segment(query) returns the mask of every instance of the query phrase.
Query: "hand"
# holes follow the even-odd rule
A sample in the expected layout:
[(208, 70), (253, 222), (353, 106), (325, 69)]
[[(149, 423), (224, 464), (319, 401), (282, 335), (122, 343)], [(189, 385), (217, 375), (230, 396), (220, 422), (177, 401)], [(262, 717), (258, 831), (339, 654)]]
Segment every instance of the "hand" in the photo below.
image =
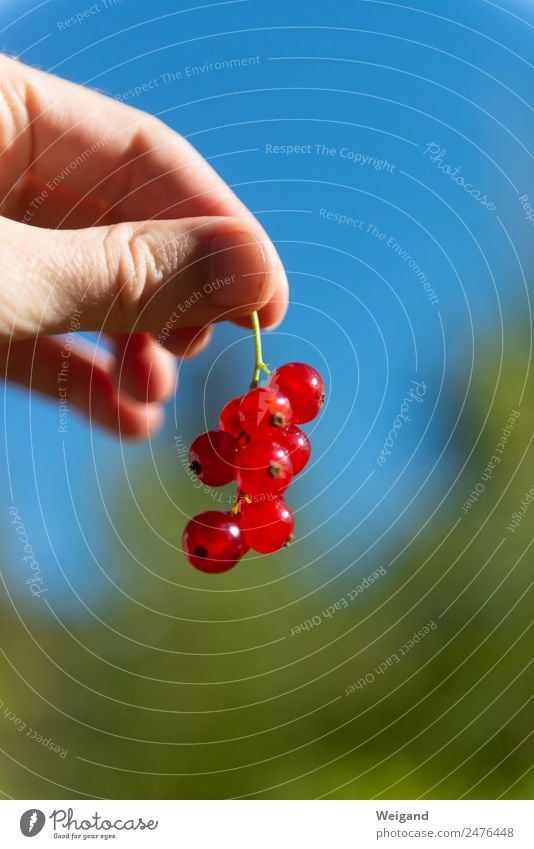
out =
[[(259, 309), (262, 327), (279, 322), (287, 303), (287, 281), (276, 251), (258, 222), (199, 154), (186, 141), (155, 118), (99, 94), (0, 56), (0, 368), (4, 377), (58, 399), (58, 375), (65, 373), (66, 402), (98, 423), (128, 437), (146, 437), (160, 427), (163, 403), (175, 389), (175, 356), (193, 356), (209, 343), (212, 323), (226, 318), (248, 326), (247, 315)], [(112, 342), (114, 357), (80, 340), (63, 356), (65, 340), (55, 335), (77, 330), (102, 331)]]

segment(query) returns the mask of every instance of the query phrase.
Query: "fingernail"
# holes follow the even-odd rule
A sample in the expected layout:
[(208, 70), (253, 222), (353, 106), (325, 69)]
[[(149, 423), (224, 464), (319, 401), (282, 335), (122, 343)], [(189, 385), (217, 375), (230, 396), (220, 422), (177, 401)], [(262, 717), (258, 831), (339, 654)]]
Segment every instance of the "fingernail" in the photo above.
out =
[(209, 289), (210, 298), (213, 304), (225, 308), (255, 306), (264, 290), (267, 274), (267, 258), (262, 245), (247, 231), (229, 233), (213, 238), (210, 245), (211, 255), (211, 278), (206, 285)]

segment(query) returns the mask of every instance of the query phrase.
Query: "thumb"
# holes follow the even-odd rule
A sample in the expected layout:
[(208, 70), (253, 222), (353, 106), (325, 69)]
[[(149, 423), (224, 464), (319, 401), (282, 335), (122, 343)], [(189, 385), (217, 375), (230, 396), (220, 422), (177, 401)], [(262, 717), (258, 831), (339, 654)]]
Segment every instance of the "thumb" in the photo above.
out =
[(146, 331), (154, 333), (162, 342), (173, 329), (197, 327), (214, 321), (242, 316), (260, 308), (272, 300), (279, 302), (279, 312), (283, 313), (287, 285), (281, 263), (273, 245), (260, 229), (237, 218), (204, 217), (184, 219), (125, 223), (77, 230), (46, 230), (0, 218), (0, 267), (2, 294), (0, 309), (0, 340), (59, 333), (72, 329), (73, 313), (79, 330), (103, 330), (114, 332)]

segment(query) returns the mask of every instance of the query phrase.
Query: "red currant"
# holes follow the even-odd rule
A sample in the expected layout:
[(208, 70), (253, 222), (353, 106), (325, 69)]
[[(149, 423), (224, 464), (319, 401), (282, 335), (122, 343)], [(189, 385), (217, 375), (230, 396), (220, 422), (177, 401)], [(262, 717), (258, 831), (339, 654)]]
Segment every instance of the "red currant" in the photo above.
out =
[(292, 532), (294, 525), (294, 520), (292, 512), (281, 498), (276, 498), (264, 501), (255, 501), (253, 496), (251, 503), (243, 502), (241, 506), (240, 524), (244, 540), (249, 547), (258, 552), (266, 554), (272, 553), (288, 543), (292, 537)]
[(295, 425), (291, 425), (282, 430), (277, 436), (277, 440), (289, 453), (293, 469), (293, 474), (296, 475), (306, 466), (311, 454), (311, 444), (309, 438), (300, 428)]
[(313, 367), (302, 363), (288, 363), (275, 370), (269, 378), (268, 386), (280, 392), (288, 397), (293, 411), (292, 423), (297, 424), (312, 420), (319, 413), (325, 397), (324, 384), (322, 377)]
[(223, 572), (232, 568), (248, 549), (243, 537), (238, 523), (233, 515), (213, 510), (199, 514), (188, 522), (183, 534), (183, 549), (191, 565), (203, 572), (214, 573)]
[(284, 491), (289, 485), (293, 475), (291, 462), (287, 450), (279, 444), (268, 439), (261, 439), (250, 443), (239, 451), (235, 463), (237, 484), (239, 489), (247, 495), (261, 493), (268, 495), (276, 495)]
[(234, 479), (234, 463), (239, 446), (233, 436), (223, 431), (208, 431), (198, 436), (194, 441), (191, 447), (189, 457), (191, 470), (204, 484), (212, 486), (223, 486)]
[(219, 428), (223, 431), (227, 432), (237, 439), (240, 435), (242, 431), (241, 424), (238, 415), (238, 410), (241, 400), (241, 395), (227, 402), (222, 409), (219, 418)]
[(258, 387), (248, 392), (241, 400), (238, 413), (241, 424), (241, 429), (252, 437), (257, 435), (266, 436), (274, 435), (282, 429), (290, 424), (292, 419), (292, 412), (290, 403), (285, 395), (271, 388)]

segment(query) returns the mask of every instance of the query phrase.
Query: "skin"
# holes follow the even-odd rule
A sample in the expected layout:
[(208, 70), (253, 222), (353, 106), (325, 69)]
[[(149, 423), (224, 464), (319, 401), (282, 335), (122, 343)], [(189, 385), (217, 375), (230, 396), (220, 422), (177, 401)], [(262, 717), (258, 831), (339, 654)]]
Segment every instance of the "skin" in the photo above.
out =
[[(163, 415), (162, 405), (175, 391), (176, 359), (194, 356), (208, 346), (214, 323), (226, 319), (249, 328), (248, 315), (258, 309), (262, 328), (280, 322), (287, 306), (287, 280), (279, 258), (263, 228), (225, 183), (188, 142), (157, 119), (138, 110), (0, 55), (0, 370), (5, 379), (58, 399), (58, 375), (64, 362), (65, 333), (94, 330), (105, 337), (110, 352), (78, 338), (69, 350), (66, 387), (68, 405), (122, 437), (147, 438), (161, 426)], [(228, 281), (217, 288), (211, 286), (216, 279)]]

